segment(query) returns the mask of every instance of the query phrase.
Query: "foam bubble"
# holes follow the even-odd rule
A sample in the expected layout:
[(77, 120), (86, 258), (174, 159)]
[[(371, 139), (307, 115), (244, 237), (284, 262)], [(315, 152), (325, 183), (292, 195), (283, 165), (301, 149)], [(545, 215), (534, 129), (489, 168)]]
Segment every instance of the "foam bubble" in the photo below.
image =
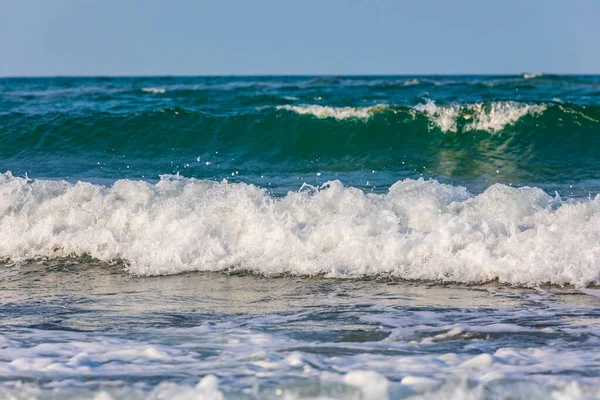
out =
[(526, 115), (539, 115), (546, 109), (546, 105), (530, 104), (508, 101), (503, 101), (487, 103), (459, 104), (454, 104), (439, 106), (429, 99), (425, 104), (420, 104), (414, 107), (416, 111), (424, 113), (444, 132), (458, 132), (458, 122), (461, 118), (466, 121), (462, 131), (480, 130), (495, 133), (500, 132), (505, 126), (516, 123), (519, 119)]
[(368, 119), (375, 113), (385, 110), (387, 106), (379, 103), (378, 105), (366, 107), (338, 107), (315, 105), (287, 105), (277, 106), (276, 109), (281, 110), (285, 110), (297, 113), (303, 115), (311, 115), (320, 118), (334, 118), (340, 120), (352, 118)]
[(278, 199), (269, 196), (265, 190), (247, 184), (163, 178), (156, 184), (122, 179), (109, 188), (82, 182), (73, 185), (63, 181), (30, 181), (7, 174), (0, 175), (0, 257), (16, 261), (44, 257), (60, 257), (84, 253), (104, 261), (125, 260), (131, 273), (143, 275), (173, 274), (190, 271), (244, 270), (266, 275), (288, 274), (301, 275), (324, 274), (331, 277), (358, 277), (387, 275), (404, 279), (421, 279), (438, 281), (485, 282), (496, 279), (511, 284), (534, 286), (544, 282), (582, 286), (600, 282), (600, 271), (597, 266), (600, 255), (600, 197), (580, 202), (562, 203), (537, 188), (516, 188), (497, 184), (475, 197), (465, 189), (422, 179), (396, 182), (385, 195), (369, 194), (336, 181), (327, 182), (320, 188), (305, 186), (303, 190)]

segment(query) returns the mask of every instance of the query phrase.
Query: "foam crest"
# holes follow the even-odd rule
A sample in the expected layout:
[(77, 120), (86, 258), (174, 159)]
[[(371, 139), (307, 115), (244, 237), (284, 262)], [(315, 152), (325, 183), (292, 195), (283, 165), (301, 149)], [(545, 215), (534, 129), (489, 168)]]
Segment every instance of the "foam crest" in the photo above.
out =
[(456, 105), (440, 106), (436, 106), (434, 102), (429, 100), (424, 104), (420, 104), (414, 107), (415, 110), (424, 113), (429, 116), (440, 129), (444, 132), (450, 131), (455, 132), (457, 131), (457, 119), (460, 110), (460, 106)]
[(163, 94), (167, 91), (165, 90), (167, 89), (163, 88), (149, 87), (146, 87), (142, 88), (142, 90), (143, 92), (155, 94)]
[(534, 286), (542, 283), (584, 285), (600, 282), (600, 271), (597, 265), (600, 255), (600, 198), (574, 203), (561, 203), (536, 188), (516, 188), (495, 184), (478, 196), (472, 196), (465, 188), (446, 185), (433, 181), (407, 179), (394, 184), (385, 195), (368, 194), (337, 181), (328, 182), (321, 188), (310, 188), (278, 199), (270, 196), (264, 190), (248, 184), (163, 178), (156, 185), (141, 181), (119, 180), (110, 188), (82, 182), (73, 185), (63, 181), (29, 181), (5, 173), (0, 177), (0, 257), (18, 261), (34, 258), (88, 254), (102, 261), (125, 260), (131, 273), (143, 275), (175, 274), (190, 271), (244, 270), (259, 274), (325, 275), (331, 277), (389, 276), (413, 280), (453, 281), (474, 283), (495, 280), (512, 284)]
[(302, 115), (311, 115), (318, 118), (334, 118), (338, 120), (350, 119), (351, 118), (368, 119), (374, 114), (384, 110), (388, 107), (382, 104), (365, 107), (338, 107), (315, 105), (310, 105), (287, 105), (277, 106), (276, 109), (290, 111)]
[(460, 104), (454, 104), (438, 106), (431, 99), (424, 104), (420, 104), (414, 107), (416, 111), (424, 113), (444, 132), (457, 132), (459, 129), (459, 124), (463, 122), (462, 131), (480, 130), (495, 133), (502, 131), (508, 125), (513, 124), (526, 115), (538, 115), (547, 109), (545, 105), (530, 104), (508, 101), (486, 103)]
[(418, 79), (414, 78), (413, 79), (409, 79), (403, 82), (403, 85), (406, 86), (410, 86), (419, 85), (421, 83)]
[(545, 74), (542, 73), (525, 73), (522, 75), (524, 79), (533, 79), (541, 77)]

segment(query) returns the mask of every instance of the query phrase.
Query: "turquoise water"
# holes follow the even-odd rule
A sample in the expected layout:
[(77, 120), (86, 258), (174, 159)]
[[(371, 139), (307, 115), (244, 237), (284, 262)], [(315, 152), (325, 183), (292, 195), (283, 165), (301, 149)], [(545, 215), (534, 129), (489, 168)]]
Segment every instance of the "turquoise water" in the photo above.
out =
[[(314, 183), (319, 172), (321, 181), (339, 179), (347, 185), (384, 190), (398, 180), (423, 176), (481, 191), (493, 183), (537, 186), (551, 192), (584, 196), (598, 192), (599, 156), (600, 76), (541, 76), (529, 79), (518, 76), (492, 77), (339, 77), (91, 78), (5, 79), (0, 81), (3, 147), (0, 154), (3, 170), (36, 178), (60, 178), (107, 182), (122, 178), (157, 180), (159, 175), (179, 173), (187, 177), (248, 182), (282, 192), (296, 190), (304, 181)], [(430, 115), (419, 106), (433, 104), (439, 115)], [(328, 107), (324, 111), (308, 107)], [(479, 118), (479, 128), (471, 122)]]
[(0, 79), (0, 362), (0, 398), (289, 398), (544, 398), (600, 398), (600, 299), (600, 76), (514, 75), (510, 76), (241, 77), (55, 78)]

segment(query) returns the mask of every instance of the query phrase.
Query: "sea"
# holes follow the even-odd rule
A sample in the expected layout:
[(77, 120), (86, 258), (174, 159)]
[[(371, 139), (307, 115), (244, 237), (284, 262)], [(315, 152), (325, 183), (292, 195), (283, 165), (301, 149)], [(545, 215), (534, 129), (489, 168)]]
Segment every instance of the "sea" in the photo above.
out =
[(498, 76), (310, 76), (1, 78), (0, 83), (0, 399), (529, 399), (600, 399), (600, 76), (530, 74)]

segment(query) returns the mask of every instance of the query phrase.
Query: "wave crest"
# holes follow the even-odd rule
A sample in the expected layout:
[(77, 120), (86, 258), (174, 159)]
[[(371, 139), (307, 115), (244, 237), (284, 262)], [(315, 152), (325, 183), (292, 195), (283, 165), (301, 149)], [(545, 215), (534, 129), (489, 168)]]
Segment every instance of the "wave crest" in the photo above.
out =
[(542, 73), (525, 73), (521, 76), (525, 79), (533, 79), (538, 78), (544, 76), (544, 74)]
[(425, 103), (409, 108), (401, 106), (392, 107), (381, 104), (365, 107), (338, 107), (304, 104), (306, 105), (285, 105), (277, 106), (276, 110), (284, 110), (303, 115), (309, 115), (320, 119), (333, 118), (337, 120), (356, 119), (368, 120), (374, 116), (389, 110), (401, 114), (418, 112), (427, 116), (435, 126), (444, 132), (453, 132), (479, 130), (494, 133), (501, 132), (506, 126), (514, 124), (526, 115), (536, 116), (542, 114), (548, 107), (543, 104), (530, 104), (511, 101), (502, 101), (460, 104), (436, 105), (434, 101), (428, 99)]
[(484, 103), (476, 103), (463, 105), (457, 104), (438, 106), (430, 100), (425, 103), (414, 107), (414, 110), (424, 113), (429, 117), (438, 128), (444, 132), (457, 132), (459, 120), (464, 120), (465, 124), (462, 129), (463, 131), (480, 130), (495, 133), (502, 131), (508, 125), (513, 124), (526, 115), (539, 115), (547, 109), (545, 105), (519, 103), (511, 101)]
[(275, 107), (278, 110), (285, 110), (304, 115), (311, 115), (318, 118), (334, 118), (338, 120), (351, 119), (349, 118), (367, 119), (374, 115), (373, 114), (384, 111), (388, 106), (381, 104), (365, 107), (339, 107), (315, 105), (305, 104), (307, 105), (284, 105)]
[(166, 89), (165, 88), (149, 87), (145, 87), (141, 89), (144, 92), (154, 94), (162, 94), (166, 93)]

